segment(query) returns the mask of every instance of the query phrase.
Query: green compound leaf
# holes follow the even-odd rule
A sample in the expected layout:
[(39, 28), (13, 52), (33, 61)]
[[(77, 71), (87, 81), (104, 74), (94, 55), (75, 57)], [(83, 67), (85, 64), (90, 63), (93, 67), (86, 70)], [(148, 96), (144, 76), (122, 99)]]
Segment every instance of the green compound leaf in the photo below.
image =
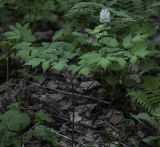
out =
[(40, 123), (45, 122), (49, 122), (50, 124), (53, 120), (51, 116), (49, 114), (42, 111), (38, 111), (40, 112), (36, 113), (34, 118), (36, 122)]
[(128, 48), (132, 46), (132, 37), (133, 36), (129, 35), (127, 36), (123, 39), (123, 43), (122, 44), (124, 48)]
[(48, 69), (49, 69), (49, 63), (50, 62), (46, 61), (42, 63), (42, 68), (44, 72)]
[(36, 126), (33, 132), (34, 137), (37, 139), (39, 139), (39, 140), (48, 142), (51, 146), (52, 147), (56, 147), (57, 142), (58, 140), (57, 141), (57, 136), (51, 131), (52, 130), (43, 125), (38, 125), (40, 126)]
[(118, 47), (119, 43), (118, 42), (115, 38), (109, 37), (105, 37), (101, 39), (100, 38), (99, 42), (107, 46), (112, 47)]
[(14, 131), (17, 132), (24, 129), (29, 125), (30, 121), (30, 119), (27, 114), (19, 112), (18, 110), (8, 110), (8, 111), (4, 113), (6, 114), (3, 114), (0, 116), (1, 124), (2, 125), (6, 126), (10, 131)]
[(110, 61), (106, 58), (101, 58), (99, 62), (98, 61), (97, 65), (103, 68), (104, 69), (105, 69), (109, 66), (111, 65), (111, 61)]

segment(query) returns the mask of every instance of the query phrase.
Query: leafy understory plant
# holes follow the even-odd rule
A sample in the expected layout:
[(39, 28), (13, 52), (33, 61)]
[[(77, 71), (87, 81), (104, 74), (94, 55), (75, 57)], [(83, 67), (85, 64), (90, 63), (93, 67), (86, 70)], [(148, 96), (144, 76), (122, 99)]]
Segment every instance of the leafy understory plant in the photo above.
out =
[[(32, 32), (29, 24), (23, 25), (18, 23), (14, 26), (10, 27), (10, 30), (3, 34), (8, 42), (10, 49), (16, 51), (11, 54), (13, 58), (21, 59), (25, 66), (30, 66), (34, 69), (40, 66), (45, 73), (48, 69), (60, 71), (66, 69), (70, 71), (74, 74), (88, 76), (93, 73), (97, 72), (103, 75), (107, 73), (108, 74), (102, 77), (109, 77), (103, 80), (115, 87), (116, 83), (123, 83), (123, 82), (130, 72), (132, 65), (139, 64), (149, 57), (153, 52), (150, 48), (150, 41), (148, 38), (153, 35), (155, 31), (154, 26), (149, 19), (149, 15), (145, 13), (141, 19), (133, 14), (127, 9), (127, 11), (121, 10), (114, 8), (115, 3), (109, 4), (107, 8), (102, 4), (98, 4), (95, 2), (76, 2), (66, 15), (66, 19), (69, 18), (74, 25), (77, 21), (78, 22), (77, 18), (79, 15), (83, 15), (87, 17), (91, 14), (96, 20), (94, 26), (91, 27), (78, 25), (75, 29), (71, 28), (74, 26), (67, 24), (61, 29), (54, 34), (52, 42), (48, 42), (36, 43)], [(133, 6), (135, 6), (134, 9), (138, 9), (136, 4), (132, 1)], [(118, 28), (117, 24), (122, 24), (124, 25)], [(119, 3), (124, 4), (121, 0)], [(88, 22), (92, 21), (87, 19), (87, 23)], [(80, 31), (83, 29), (85, 31)], [(113, 80), (115, 82), (112, 84)]]
[(144, 82), (143, 86), (141, 90), (134, 90), (130, 92), (129, 91), (129, 95), (133, 97), (137, 103), (141, 104), (140, 105), (148, 110), (148, 113), (141, 113), (137, 115), (134, 115), (132, 116), (138, 120), (146, 121), (147, 122), (155, 128), (157, 129), (157, 136), (150, 136), (144, 139), (145, 142), (149, 142), (154, 140), (158, 140), (158, 145), (160, 145), (160, 77), (155, 77), (149, 76), (144, 78)]
[(22, 130), (23, 132), (30, 123), (30, 119), (29, 117), (26, 113), (22, 113), (19, 108), (18, 104), (14, 104), (10, 106), (9, 105), (9, 110), (5, 112), (6, 113), (0, 115), (0, 146), (6, 147), (11, 146), (15, 147), (19, 147), (21, 142), (20, 138), (21, 137), (17, 134), (20, 133)]
[[(155, 56), (155, 52), (153, 52), (151, 37), (155, 32), (155, 27), (150, 19), (153, 13), (157, 13), (159, 5), (152, 5), (155, 0), (100, 0), (99, 1), (95, 0), (82, 2), (81, 0), (54, 0), (34, 0), (30, 1), (16, 0), (0, 0), (0, 18), (10, 18), (5, 16), (10, 16), (13, 11), (12, 19), (20, 21), (22, 23), (16, 23), (15, 26), (10, 26), (8, 31), (4, 33), (5, 38), (4, 43), (0, 42), (0, 46), (5, 49), (5, 45), (9, 52), (7, 58), (20, 61), (26, 67), (33, 67), (31, 69), (42, 68), (45, 73), (48, 70), (56, 70), (60, 71), (64, 70), (68, 70), (75, 74), (86, 76), (86, 77), (94, 73), (100, 74), (101, 81), (104, 81), (115, 89), (115, 90), (110, 93), (118, 92), (116, 90), (116, 85), (125, 83), (126, 77), (129, 78), (132, 70), (132, 65), (140, 65), (147, 72), (154, 68), (153, 66), (147, 67), (143, 62)], [(7, 111), (0, 116), (0, 138), (3, 146), (18, 146), (21, 142), (20, 137), (29, 125), (31, 121), (27, 114), (22, 112), (18, 106), (14, 105)], [(160, 133), (159, 124), (159, 88), (156, 87), (159, 80), (150, 77), (144, 81), (144, 86), (141, 91), (135, 90), (130, 93), (136, 100), (139, 104), (148, 109), (149, 113), (139, 114), (138, 119), (146, 118)], [(44, 122), (51, 123), (53, 120), (49, 115), (41, 111), (34, 115), (34, 123), (38, 124), (26, 135), (30, 139), (39, 139), (48, 143), (52, 146), (55, 146), (57, 139), (50, 129), (43, 125)], [(54, 34), (52, 42), (36, 42), (33, 31), (40, 28), (35, 28), (37, 20), (41, 25), (41, 21), (45, 21), (53, 22), (56, 29), (60, 29)], [(0, 92), (7, 90), (7, 84), (0, 86)], [(0, 61), (5, 59), (7, 55), (0, 56)], [(151, 10), (156, 6), (156, 11)], [(22, 119), (26, 121), (22, 125)], [(18, 16), (13, 13), (19, 12)], [(13, 121), (13, 123), (16, 127), (11, 126)], [(5, 24), (13, 24), (14, 22)], [(159, 140), (159, 132), (157, 138)], [(32, 24), (25, 24), (29, 22)], [(15, 121), (15, 114), (17, 120)], [(1, 133), (5, 131), (4, 135)]]
[(154, 140), (158, 141), (158, 146), (160, 145), (159, 140), (160, 142), (160, 126), (159, 128), (160, 123), (160, 119), (159, 115), (160, 111), (157, 109), (158, 110), (154, 112), (156, 113), (145, 113), (145, 112), (137, 114), (138, 115), (133, 115), (132, 113), (132, 117), (136, 119), (136, 120), (140, 122), (144, 122), (149, 123), (152, 127), (156, 129), (158, 133), (156, 134), (158, 135), (153, 136), (149, 136), (144, 138), (143, 141), (147, 143), (150, 143), (152, 141), (156, 141)]
[(70, 59), (74, 58), (78, 53), (78, 49), (74, 50), (74, 46), (70, 43), (69, 43), (62, 41), (58, 41), (51, 43), (41, 43), (43, 44), (37, 46), (35, 42), (34, 44), (34, 37), (32, 33), (31, 34), (31, 29), (27, 28), (30, 26), (26, 25), (22, 26), (23, 25), (18, 24), (17, 23), (15, 27), (11, 27), (9, 31), (4, 34), (5, 36), (9, 41), (12, 46), (13, 49), (17, 52), (15, 56), (17, 58), (23, 59), (21, 60), (24, 61), (26, 66), (32, 66), (32, 68), (34, 68), (38, 66), (42, 66), (42, 69), (45, 71), (50, 68), (52, 69), (61, 70), (67, 67), (67, 65)]
[(50, 146), (51, 147), (56, 147), (58, 143), (58, 137), (54, 134), (50, 128), (48, 128), (44, 125), (40, 125), (36, 126), (33, 130), (33, 131), (30, 132), (27, 137), (31, 139), (29, 140), (33, 139), (40, 140), (40, 141), (48, 143)]
[[(118, 39), (120, 38), (115, 37), (106, 30), (106, 26), (104, 25), (97, 26), (94, 30), (88, 29), (88, 34), (96, 36), (94, 39), (87, 37), (90, 41), (88, 43), (91, 47), (95, 48), (95, 50), (84, 53), (78, 48), (73, 44), (63, 41), (56, 40), (52, 43), (42, 43), (41, 46), (37, 46), (34, 42), (34, 38), (30, 30), (27, 25), (23, 26), (18, 23), (15, 27), (11, 27), (11, 30), (4, 34), (9, 41), (13, 47), (17, 52), (15, 56), (19, 57), (25, 61), (25, 65), (28, 65), (34, 67), (41, 65), (44, 71), (50, 68), (52, 69), (61, 70), (67, 68), (75, 73), (77, 72), (86, 76), (92, 72), (100, 70), (105, 71), (106, 69), (115, 70), (115, 71), (124, 69), (127, 64), (135, 64), (139, 59), (144, 58), (149, 52), (147, 49), (147, 37), (151, 34), (143, 33), (138, 32), (137, 34), (130, 34), (125, 36), (122, 41)], [(79, 36), (83, 41), (82, 37), (86, 38), (85, 35), (77, 32), (73, 32), (73, 35), (78, 42), (76, 42), (81, 44)], [(71, 59), (72, 60), (77, 58), (77, 64), (70, 64)]]
[(141, 90), (134, 90), (128, 93), (136, 100), (137, 104), (138, 103), (145, 108), (148, 109), (149, 112), (153, 112), (159, 107), (160, 103), (160, 77), (159, 77), (148, 76), (143, 78), (143, 86)]
[(31, 120), (29, 116), (25, 113), (20, 110), (20, 105), (17, 103), (16, 103), (9, 106), (8, 109), (5, 113), (0, 115), (0, 146), (5, 147), (13, 146), (14, 147), (19, 147), (22, 143), (24, 137), (23, 133), (24, 134), (26, 135), (28, 139), (36, 139), (42, 141), (44, 141), (51, 145), (51, 147), (55, 147), (58, 141), (56, 136), (50, 129), (43, 125), (42, 124), (42, 123), (47, 122), (51, 123), (53, 120), (50, 116), (50, 115), (41, 111), (35, 114), (34, 119), (36, 124), (34, 128), (28, 133), (25, 133), (25, 131), (29, 126), (31, 124)]
[[(54, 34), (52, 42), (43, 42), (39, 43), (35, 42), (35, 39), (30, 27), (29, 28), (29, 24), (23, 25), (18, 23), (14, 26), (10, 27), (10, 30), (5, 33), (4, 34), (11, 50), (13, 50), (12, 57), (15, 59), (20, 59), (25, 67), (30, 65), (33, 69), (41, 67), (45, 73), (48, 70), (56, 70), (60, 71), (65, 70), (71, 71), (73, 75), (74, 74), (86, 76), (86, 77), (93, 73), (97, 73), (103, 75), (101, 80), (107, 85), (111, 86), (115, 89), (116, 85), (123, 84), (130, 73), (132, 65), (138, 64), (147, 58), (152, 54), (152, 50), (150, 50), (150, 40), (147, 39), (155, 32), (154, 27), (150, 21), (150, 20), (143, 21), (138, 19), (130, 14), (123, 11), (117, 10), (109, 6), (107, 8), (102, 4), (97, 5), (97, 3), (83, 2), (79, 3), (75, 3), (73, 7), (70, 9), (66, 15), (67, 18), (73, 19), (76, 11), (78, 17), (80, 13), (83, 15), (88, 16), (88, 13), (96, 14), (98, 23), (91, 28), (86, 25), (81, 28), (81, 25), (77, 25), (77, 28), (73, 29), (72, 26), (66, 24), (63, 28), (58, 31)], [(126, 25), (123, 27), (117, 27), (117, 23), (122, 23)], [(75, 23), (76, 18), (72, 21)], [(84, 11), (78, 11), (84, 9)], [(73, 16), (73, 18), (69, 17)]]
[[(77, 29), (72, 29), (72, 24), (70, 28), (66, 23), (67, 28), (63, 28), (56, 33), (53, 37), (53, 42), (49, 43), (45, 42), (37, 45), (34, 41), (34, 37), (30, 28), (28, 24), (24, 25), (24, 26), (18, 23), (14, 26), (10, 27), (10, 30), (4, 34), (9, 43), (11, 48), (16, 51), (15, 56), (22, 59), (25, 63), (25, 65), (34, 67), (41, 66), (44, 71), (50, 69), (59, 70), (67, 69), (71, 71), (75, 74), (81, 74), (87, 76), (93, 72), (101, 71), (102, 72), (110, 71), (119, 72), (123, 71), (129, 64), (133, 65), (148, 56), (150, 52), (148, 44), (149, 44), (148, 37), (155, 33), (153, 27), (148, 19), (141, 21), (136, 17), (126, 11), (118, 10), (111, 6), (115, 3), (109, 3), (107, 9), (104, 4), (98, 4), (95, 2), (76, 2), (66, 15), (66, 18), (70, 18), (74, 24), (76, 19), (78, 23), (78, 19), (73, 17), (75, 16), (78, 17), (79, 15), (83, 15), (87, 17), (91, 15), (96, 18), (98, 23), (95, 24), (95, 28), (85, 28), (85, 33), (80, 31), (82, 29), (80, 24)], [(117, 28), (117, 23), (120, 24), (120, 23), (127, 24), (122, 28)], [(119, 3), (124, 3), (120, 1)], [(148, 18), (148, 15), (145, 16)]]

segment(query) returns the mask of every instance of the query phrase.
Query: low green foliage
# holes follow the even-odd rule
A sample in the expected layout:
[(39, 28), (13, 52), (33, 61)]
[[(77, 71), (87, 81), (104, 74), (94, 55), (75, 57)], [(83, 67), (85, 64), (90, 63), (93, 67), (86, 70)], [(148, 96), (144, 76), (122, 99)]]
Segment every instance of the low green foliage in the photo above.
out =
[(160, 125), (159, 127), (160, 121), (160, 111), (158, 107), (154, 112), (148, 113), (140, 113), (136, 115), (132, 115), (133, 117), (134, 118), (139, 121), (142, 122), (148, 123), (154, 128), (157, 130), (157, 133), (155, 133), (155, 136), (148, 136), (143, 139), (144, 142), (148, 143), (152, 141), (156, 141), (154, 140), (158, 141), (158, 147), (160, 144)]
[(42, 112), (44, 111), (39, 111), (39, 112), (35, 114), (34, 119), (35, 121), (39, 123), (43, 123), (44, 121), (49, 123), (53, 122), (53, 120), (49, 114), (47, 113)]
[[(13, 104), (8, 107), (8, 111), (7, 111), (3, 114), (0, 115), (0, 146), (4, 147), (8, 147), (12, 146), (15, 147), (19, 147), (21, 144), (21, 136), (22, 138), (25, 131), (29, 126), (31, 124), (31, 120), (29, 116), (25, 113), (21, 112), (20, 107), (21, 106), (17, 103), (16, 103), (14, 104)], [(33, 133), (29, 135), (34, 137), (31, 138), (33, 138), (42, 141), (44, 141), (51, 145), (53, 147), (55, 146), (57, 142), (57, 138), (53, 132), (48, 128), (45, 126), (43, 126), (39, 125), (32, 129), (34, 130), (28, 133)], [(38, 123), (48, 122), (52, 122), (53, 120), (48, 114), (41, 111), (35, 114), (35, 122)]]
[[(115, 37), (106, 30), (104, 25), (97, 26), (94, 30), (88, 29), (88, 34), (87, 36), (81, 33), (77, 32), (72, 32), (74, 39), (75, 45), (71, 43), (65, 41), (61, 41), (56, 37), (57, 39), (52, 42), (54, 43), (42, 43), (41, 46), (38, 46), (33, 42), (34, 38), (31, 32), (31, 30), (27, 29), (28, 25), (22, 26), (19, 24), (17, 24), (16, 27), (12, 27), (10, 31), (4, 34), (8, 40), (9, 40), (13, 47), (13, 49), (16, 49), (17, 51), (16, 57), (19, 57), (25, 61), (25, 65), (31, 65), (33, 68), (42, 64), (42, 68), (45, 72), (49, 68), (58, 70), (62, 70), (66, 68), (73, 71), (73, 73), (79, 72), (79, 74), (87, 75), (91, 73), (91, 72), (100, 71), (112, 70), (117, 71), (123, 70), (126, 65), (131, 64), (131, 65), (137, 63), (140, 59), (144, 59), (150, 52), (148, 49), (148, 44), (147, 37), (151, 36), (147, 31), (142, 34), (140, 28), (136, 34), (132, 35), (130, 34), (121, 38)], [(81, 50), (77, 45), (83, 43), (84, 43), (84, 38), (88, 40), (87, 44), (91, 47), (84, 52), (83, 50), (83, 46), (81, 46)], [(70, 64), (70, 60), (76, 60), (78, 64)], [(94, 35), (94, 39), (89, 37), (89, 35)], [(91, 52), (90, 48), (93, 48)]]
[(0, 115), (0, 146), (6, 147), (10, 146), (19, 147), (20, 145), (20, 136), (19, 138), (18, 133), (24, 130), (28, 126), (30, 122), (30, 118), (29, 117), (26, 113), (22, 113), (19, 109), (18, 105), (16, 104), (17, 105), (12, 105), (9, 110), (5, 112), (6, 113)]
[(40, 125), (38, 126), (36, 126), (33, 131), (32, 133), (33, 137), (37, 139), (48, 143), (49, 145), (50, 143), (50, 147), (56, 147), (56, 146), (58, 142), (58, 140), (54, 133), (50, 130), (52, 129), (47, 128), (46, 126)]
[[(155, 22), (152, 18), (160, 15), (160, 4), (155, 0), (91, 0), (86, 0), (82, 2), (81, 0), (39, 0), (26, 1), (20, 0), (0, 0), (0, 22), (4, 28), (5, 31), (0, 42), (0, 61), (6, 63), (7, 75), (7, 80), (9, 77), (9, 64), (12, 60), (16, 61), (20, 64), (19, 68), (26, 68), (34, 70), (40, 68), (45, 72), (52, 70), (62, 71), (66, 70), (70, 72), (74, 75), (81, 75), (87, 77), (95, 74), (99, 76), (97, 80), (101, 82), (105, 89), (109, 89), (106, 93), (113, 98), (118, 97), (126, 97), (127, 89), (138, 87), (136, 79), (132, 77), (135, 76), (134, 68), (137, 67), (138, 71), (142, 71), (144, 75), (149, 75), (156, 74), (159, 69), (160, 69), (157, 60), (159, 57), (159, 39), (153, 37), (156, 32)], [(157, 108), (159, 108), (159, 77), (148, 77), (144, 79), (144, 85), (141, 89), (130, 92), (130, 96), (134, 97), (140, 105), (148, 109), (151, 114), (155, 118), (149, 118), (148, 120), (156, 118), (153, 114), (157, 113)], [(56, 141), (53, 134), (48, 130), (51, 130), (41, 125), (34, 128), (33, 136), (50, 143), (53, 147)], [(34, 34), (42, 24), (45, 25), (55, 33), (51, 41), (38, 42)], [(17, 126), (17, 132), (11, 130), (7, 130), (8, 139), (13, 137), (13, 141), (10, 142), (15, 146), (20, 143), (19, 139), (14, 143), (19, 131), (22, 132), (25, 130), (29, 123), (22, 127), (19, 120)], [(41, 111), (34, 116), (34, 121), (38, 123), (48, 122), (49, 123), (53, 121), (49, 115)], [(20, 119), (24, 116), (24, 120), (28, 117), (26, 113), (22, 113), (19, 109), (9, 109), (6, 113), (2, 115), (5, 118), (9, 117), (8, 115), (14, 114), (19, 115)], [(107, 22), (102, 22), (100, 18), (107, 16), (106, 14), (101, 15), (102, 10), (107, 11), (108, 15)], [(44, 78), (35, 75), (31, 77), (35, 80), (44, 80)], [(6, 84), (3, 84), (0, 88), (0, 92), (7, 90)], [(5, 24), (13, 24), (6, 28)], [(6, 125), (6, 123), (2, 123), (2, 127)], [(13, 118), (11, 117), (11, 123)]]
[[(55, 33), (53, 38), (53, 42), (49, 43), (42, 43), (37, 45), (34, 41), (34, 38), (31, 30), (28, 24), (24, 25), (24, 26), (17, 23), (15, 27), (11, 26), (9, 31), (4, 34), (10, 45), (13, 49), (17, 50), (16, 57), (19, 57), (25, 61), (25, 65), (31, 66), (34, 68), (41, 65), (43, 70), (51, 69), (60, 70), (67, 69), (73, 72), (74, 74), (77, 73), (87, 76), (93, 72), (107, 72), (105, 71), (123, 72), (126, 66), (130, 66), (138, 63), (142, 61), (147, 57), (149, 57), (152, 52), (149, 47), (151, 42), (147, 39), (155, 32), (154, 27), (150, 21), (147, 13), (143, 14), (143, 18), (147, 20), (141, 19), (141, 21), (131, 14), (129, 9), (126, 8), (126, 11), (124, 11), (120, 4), (124, 2), (118, 1), (119, 5), (116, 5), (116, 0), (113, 4), (112, 2), (107, 6), (112, 16), (111, 20), (108, 24), (104, 24), (100, 25), (97, 23), (95, 23), (93, 29), (85, 27), (85, 34), (78, 30), (82, 28), (81, 24), (77, 25), (78, 28), (73, 29), (72, 24), (78, 23), (77, 17), (83, 15), (89, 18), (88, 14), (92, 15), (95, 19), (87, 19), (86, 23), (91, 22), (91, 20), (98, 22), (100, 10), (105, 7), (104, 3), (98, 4), (95, 2), (81, 2), (75, 3), (66, 15), (67, 19), (71, 19), (71, 23), (66, 23), (62, 29)], [(142, 1), (132, 2), (135, 9), (141, 9), (138, 7), (142, 7)], [(127, 24), (122, 28), (117, 28), (117, 23), (120, 24), (120, 23)], [(117, 7), (122, 8), (118, 11)], [(121, 33), (123, 29), (125, 33)], [(74, 60), (74, 64), (70, 62)], [(146, 4), (146, 7), (150, 4)], [(97, 19), (95, 14), (93, 13), (97, 14)]]
[(142, 90), (134, 90), (129, 93), (132, 97), (133, 96), (138, 103), (145, 108), (147, 108), (149, 112), (150, 113), (141, 113), (137, 115), (131, 115), (138, 120), (140, 120), (144, 121), (148, 123), (152, 126), (157, 129), (157, 136), (150, 136), (146, 138), (144, 138), (144, 142), (149, 142), (154, 140), (158, 140), (158, 146), (160, 142), (160, 125), (159, 127), (160, 121), (160, 78), (158, 77), (145, 77), (144, 80), (144, 84)]
[(134, 97), (137, 102), (142, 106), (146, 108), (150, 111), (154, 111), (159, 107), (160, 103), (160, 78), (158, 77), (145, 77), (144, 80), (144, 84), (142, 90), (134, 90), (129, 93), (130, 95)]

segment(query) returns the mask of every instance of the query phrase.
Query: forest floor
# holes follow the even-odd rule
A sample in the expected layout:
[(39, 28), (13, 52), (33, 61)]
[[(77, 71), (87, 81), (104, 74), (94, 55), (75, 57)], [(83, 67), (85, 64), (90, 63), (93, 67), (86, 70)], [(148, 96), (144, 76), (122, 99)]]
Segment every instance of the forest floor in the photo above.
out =
[[(15, 102), (17, 95), (21, 95), (20, 99), (22, 100), (23, 106), (23, 110), (28, 113), (31, 117), (40, 110), (42, 110), (51, 114), (55, 122), (51, 124), (44, 124), (50, 128), (59, 138), (59, 142), (57, 147), (71, 147), (73, 141), (76, 147), (120, 147), (134, 147), (138, 146), (143, 147), (152, 146), (154, 147), (154, 144), (147, 145), (142, 142), (142, 139), (152, 133), (149, 125), (139, 122), (132, 118), (131, 115), (129, 100), (126, 98), (119, 98), (119, 100), (112, 100), (106, 96), (106, 89), (102, 88), (101, 84), (92, 77), (87, 79), (83, 77), (70, 77), (69, 73), (65, 72), (58, 73), (58, 72), (43, 75), (44, 79), (42, 77), (40, 81), (30, 78), (24, 82), (21, 78), (11, 78), (12, 84), (10, 92), (4, 92), (0, 94), (1, 104), (1, 112), (5, 108), (5, 104), (6, 100), (3, 99), (9, 96)], [(25, 145), (27, 147), (46, 147), (49, 145), (42, 144), (38, 141), (28, 142), (26, 138)]]

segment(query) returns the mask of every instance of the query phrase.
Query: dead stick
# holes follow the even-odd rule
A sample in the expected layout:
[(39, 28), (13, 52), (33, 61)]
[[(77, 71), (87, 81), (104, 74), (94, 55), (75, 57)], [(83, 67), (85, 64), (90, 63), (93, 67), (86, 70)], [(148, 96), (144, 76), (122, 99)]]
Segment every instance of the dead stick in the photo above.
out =
[[(72, 139), (64, 135), (63, 135), (52, 129), (50, 130), (57, 135), (66, 139), (72, 141), (72, 140)], [(78, 143), (84, 146), (84, 147), (88, 147), (88, 146), (76, 140), (73, 140), (76, 144), (77, 143)]]
[[(68, 92), (54, 88), (51, 88), (46, 86), (42, 86), (32, 82), (28, 81), (25, 81), (28, 83), (41, 88), (45, 89), (49, 89), (50, 90), (59, 92), (59, 93), (68, 95), (72, 96), (73, 94), (73, 93)], [(74, 95), (75, 97), (79, 97), (89, 99), (100, 102), (104, 104), (108, 104), (107, 105), (111, 103), (106, 101), (105, 101), (92, 97), (79, 94), (74, 94)]]

